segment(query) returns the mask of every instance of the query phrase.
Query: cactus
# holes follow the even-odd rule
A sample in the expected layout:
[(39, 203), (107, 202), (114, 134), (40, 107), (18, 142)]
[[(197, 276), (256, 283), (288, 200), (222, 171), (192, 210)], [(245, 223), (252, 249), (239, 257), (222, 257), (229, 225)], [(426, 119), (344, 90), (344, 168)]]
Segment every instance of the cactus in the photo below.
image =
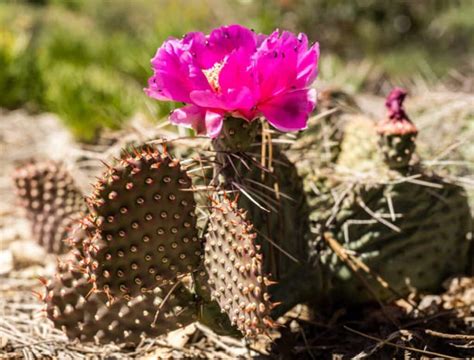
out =
[(94, 193), (88, 200), (91, 212), (88, 218), (90, 226), (88, 240), (84, 242), (85, 264), (97, 288), (113, 296), (133, 296), (173, 282), (177, 277), (195, 270), (201, 260), (201, 244), (197, 236), (195, 213), (195, 203), (191, 187), (191, 181), (177, 160), (150, 148), (138, 151), (134, 154), (124, 154), (117, 165), (109, 168), (98, 182)]
[[(196, 277), (202, 279), (194, 284), (196, 296), (192, 296), (180, 282), (174, 285), (169, 283), (137, 296), (112, 298), (108, 292), (97, 291), (77, 261), (84, 260), (84, 249), (83, 242), (87, 242), (91, 224), (86, 218), (82, 223), (82, 228), (78, 228), (72, 233), (68, 243), (77, 250), (70, 253), (72, 260), (58, 267), (58, 277), (48, 285), (45, 298), (48, 316), (56, 326), (64, 331), (70, 339), (78, 339), (86, 342), (93, 341), (101, 343), (122, 342), (137, 344), (143, 337), (157, 336), (197, 320), (209, 326), (218, 333), (236, 336), (236, 330), (230, 322), (231, 318), (241, 333), (248, 337), (252, 337), (263, 332), (274, 325), (269, 316), (270, 310), (274, 305), (269, 302), (269, 296), (266, 289), (270, 282), (262, 273), (261, 255), (257, 254), (258, 248), (253, 242), (255, 234), (251, 233), (252, 226), (244, 219), (243, 210), (236, 210), (236, 203), (225, 200), (220, 204), (216, 204), (219, 214), (214, 210), (207, 230), (206, 261), (193, 269)], [(236, 280), (232, 288), (228, 290), (233, 303), (220, 305), (195, 287), (205, 283), (204, 290), (213, 289), (215, 296), (222, 286), (221, 268), (226, 269), (239, 265), (225, 280)], [(166, 297), (168, 291), (176, 293), (161, 311), (156, 299)], [(214, 221), (217, 216), (228, 217), (228, 221)], [(215, 247), (223, 241), (225, 249)], [(166, 248), (165, 253), (174, 251)], [(154, 318), (158, 311), (159, 317)], [(223, 317), (221, 313), (228, 314)]]
[(214, 204), (206, 234), (205, 257), (204, 265), (209, 278), (208, 283), (211, 290), (211, 299), (217, 301), (223, 312), (227, 313), (231, 321), (246, 337), (252, 337), (267, 332), (268, 328), (274, 326), (270, 316), (270, 311), (273, 305), (270, 301), (270, 296), (267, 291), (267, 286), (270, 282), (264, 275), (262, 271), (262, 255), (258, 253), (260, 247), (254, 243), (256, 236), (252, 226), (246, 221), (244, 211), (237, 209), (237, 202), (225, 199)]
[[(178, 161), (145, 145), (133, 154), (125, 152), (114, 166), (109, 166), (95, 186), (95, 191), (87, 200), (89, 207), (88, 213), (71, 222), (65, 247), (69, 251), (66, 263), (59, 264), (56, 278), (49, 282), (44, 299), (48, 318), (71, 339), (98, 343), (121, 342), (136, 344), (144, 337), (158, 336), (198, 319), (219, 333), (236, 336), (238, 332), (248, 336), (257, 335), (273, 324), (269, 317), (271, 306), (266, 288), (268, 280), (263, 276), (261, 261), (253, 242), (255, 234), (248, 234), (244, 254), (228, 256), (222, 252), (218, 266), (233, 266), (232, 257), (242, 257), (242, 266), (251, 266), (252, 276), (248, 279), (243, 275), (239, 283), (247, 284), (252, 291), (250, 296), (236, 284), (231, 293), (240, 294), (241, 300), (232, 305), (244, 303), (245, 307), (235, 322), (237, 328), (230, 323), (236, 312), (231, 313), (204, 293), (211, 288), (208, 275), (216, 282), (214, 266), (207, 266), (203, 263), (202, 246), (198, 236), (194, 213), (195, 205), (190, 179)], [(231, 229), (225, 238), (228, 242), (239, 243), (238, 238)], [(43, 177), (48, 180), (61, 181), (64, 177), (62, 173)], [(208, 246), (207, 260), (214, 261), (215, 256)], [(17, 182), (29, 190), (31, 186), (17, 177)], [(243, 220), (241, 224), (235, 226), (250, 229), (249, 223)], [(214, 235), (212, 222), (207, 232), (209, 236)], [(195, 282), (186, 281), (191, 273), (195, 276)], [(241, 212), (235, 211), (234, 217), (241, 218)], [(161, 298), (164, 305), (158, 305)], [(190, 289), (183, 286), (184, 281)]]
[(155, 337), (187, 325), (196, 320), (195, 304), (192, 296), (182, 284), (175, 288), (168, 285), (130, 300), (118, 299), (110, 304), (105, 293), (95, 292), (86, 275), (76, 270), (77, 264), (59, 264), (57, 277), (47, 284), (45, 298), (47, 317), (72, 340), (77, 339), (84, 342), (109, 343), (128, 343), (136, 345), (145, 337)]
[[(452, 275), (465, 271), (467, 263), (468, 235), (472, 229), (464, 191), (457, 186), (445, 183), (440, 178), (424, 176), (417, 179), (440, 188), (434, 188), (408, 182), (403, 182), (392, 184), (371, 184), (363, 183), (355, 185), (351, 192), (338, 207), (338, 213), (328, 228), (322, 227), (324, 231), (328, 230), (347, 251), (354, 253), (371, 269), (382, 277), (396, 292), (391, 292), (374, 280), (371, 286), (377, 290), (379, 299), (387, 300), (410, 293), (410, 286), (425, 291), (436, 291), (444, 279)], [(349, 302), (364, 302), (370, 300), (372, 296), (354, 276), (349, 268), (333, 251), (314, 251), (313, 256), (329, 268), (333, 284), (330, 296), (334, 299)], [(392, 207), (394, 219), (380, 217), (383, 213), (389, 215)]]
[[(473, 229), (463, 189), (423, 170), (414, 160), (416, 129), (402, 109), (403, 92), (398, 91), (388, 102), (389, 117), (377, 126), (369, 122), (354, 129), (360, 131), (358, 143), (366, 136), (371, 145), (340, 171), (338, 167), (304, 169), (304, 186), (295, 166), (282, 150), (273, 145), (264, 124), (234, 118), (226, 119), (220, 136), (212, 141), (215, 152), (213, 185), (217, 191), (209, 199), (209, 218), (201, 240), (195, 214), (196, 203), (191, 180), (179, 162), (165, 153), (145, 145), (131, 154), (127, 152), (98, 179), (94, 193), (88, 198), (89, 212), (70, 236), (72, 262), (59, 268), (59, 277), (48, 285), (47, 301), (49, 318), (70, 337), (85, 341), (138, 343), (143, 336), (156, 336), (167, 332), (197, 319), (221, 334), (236, 335), (236, 331), (249, 338), (268, 333), (275, 324), (272, 319), (298, 303), (325, 300), (352, 304), (370, 301), (374, 295), (383, 302), (404, 294), (412, 287), (422, 290), (434, 290), (445, 277), (460, 271), (467, 265), (467, 237)], [(338, 243), (341, 248), (373, 271), (362, 285), (333, 245)], [(352, 134), (347, 126), (338, 159), (340, 165), (350, 157), (345, 152), (354, 153), (346, 141)], [(351, 169), (356, 169), (363, 177), (346, 176)], [(356, 162), (364, 162), (367, 171), (361, 173)], [(379, 274), (393, 289), (381, 286)], [(157, 307), (156, 298), (167, 300)], [(332, 196), (342, 189), (341, 198)], [(270, 300), (284, 303), (275, 307)], [(308, 166), (309, 159), (297, 164)], [(379, 141), (379, 151), (373, 150)], [(278, 282), (268, 281), (267, 275)], [(168, 293), (175, 294), (170, 301)]]
[[(446, 277), (465, 271), (467, 266), (469, 241), (472, 231), (472, 223), (464, 189), (448, 182), (438, 175), (429, 173), (413, 162), (414, 141), (417, 129), (408, 119), (401, 104), (405, 94), (397, 89), (388, 98), (389, 117), (367, 134), (369, 142), (374, 143), (379, 136), (379, 155), (361, 161), (372, 165), (371, 172), (365, 172), (365, 177), (358, 177), (327, 169), (326, 180), (316, 173), (306, 178), (307, 188), (317, 183), (320, 193), (316, 195), (308, 192), (312, 209), (312, 229), (316, 235), (310, 243), (310, 261), (324, 271), (329, 282), (327, 294), (332, 301), (352, 304), (370, 301), (376, 296), (380, 301), (388, 301), (409, 293), (412, 287), (422, 291), (436, 291)], [(338, 242), (346, 252), (356, 255), (373, 273), (367, 277), (367, 284), (361, 283), (347, 264), (325, 242), (328, 236)], [(344, 150), (351, 150), (343, 146), (339, 161), (345, 158)], [(390, 285), (386, 287), (382, 281), (376, 279), (377, 274)], [(352, 168), (360, 172), (360, 168), (353, 161)], [(339, 190), (340, 198), (330, 193)], [(394, 101), (399, 115), (394, 115)]]
[[(240, 119), (229, 119), (224, 122), (222, 133), (213, 145), (217, 153), (217, 161), (216, 172), (219, 176), (219, 186), (226, 191), (237, 191), (241, 193), (238, 202), (238, 206), (248, 211), (248, 218), (255, 227), (257, 235), (256, 243), (261, 246), (264, 257), (264, 272), (272, 274), (276, 280), (283, 278), (298, 266), (298, 261), (304, 259), (306, 255), (306, 249), (304, 241), (292, 241), (297, 238), (302, 238), (308, 229), (305, 195), (302, 182), (293, 163), (289, 161), (285, 154), (267, 138), (266, 154), (261, 158), (255, 157), (252, 151), (255, 147), (254, 143), (263, 142), (264, 137), (261, 123), (255, 122), (249, 124)], [(259, 153), (261, 150), (260, 145), (256, 145)], [(231, 138), (226, 134), (232, 134)]]
[(64, 242), (71, 226), (86, 209), (84, 200), (73, 179), (62, 164), (51, 161), (32, 162), (17, 169), (13, 175), (17, 194), (20, 200), (20, 205), (25, 208), (27, 217), (32, 222), (32, 234), (36, 241), (50, 252), (60, 254), (67, 251), (67, 246)]

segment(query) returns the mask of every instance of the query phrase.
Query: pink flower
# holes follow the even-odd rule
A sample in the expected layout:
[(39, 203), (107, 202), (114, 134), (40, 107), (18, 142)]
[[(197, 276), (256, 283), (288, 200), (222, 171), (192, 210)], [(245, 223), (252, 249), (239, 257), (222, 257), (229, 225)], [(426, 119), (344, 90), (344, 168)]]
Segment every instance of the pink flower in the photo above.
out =
[(171, 123), (193, 128), (200, 134), (206, 134), (213, 138), (220, 133), (225, 116), (239, 117), (251, 122), (262, 115), (276, 128), (282, 131), (294, 131), (304, 129), (309, 115), (316, 105), (316, 90), (308, 88), (317, 75), (317, 67), (319, 55), (319, 44), (309, 46), (307, 37), (303, 34), (296, 36), (292, 33), (275, 31), (270, 35), (256, 34), (250, 30), (239, 25), (231, 25), (215, 29), (207, 36), (199, 32), (189, 33), (181, 39), (168, 39), (158, 50), (151, 62), (154, 72), (145, 91), (147, 95), (159, 100), (182, 102), (188, 104), (174, 111), (170, 116)]

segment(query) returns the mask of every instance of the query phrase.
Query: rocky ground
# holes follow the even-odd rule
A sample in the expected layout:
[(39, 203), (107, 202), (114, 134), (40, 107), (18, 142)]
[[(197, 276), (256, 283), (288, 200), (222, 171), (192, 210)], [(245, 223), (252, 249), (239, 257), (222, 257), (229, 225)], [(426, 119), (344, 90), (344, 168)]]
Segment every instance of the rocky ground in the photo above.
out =
[[(99, 346), (71, 342), (46, 319), (42, 305), (35, 293), (44, 291), (38, 278), (53, 276), (56, 260), (54, 256), (47, 254), (30, 239), (29, 224), (23, 218), (21, 210), (16, 206), (10, 175), (15, 166), (31, 158), (51, 158), (64, 161), (73, 169), (78, 166), (89, 169), (90, 176), (99, 163), (96, 149), (77, 145), (53, 115), (31, 116), (22, 111), (0, 112), (0, 231), (0, 359), (65, 359), (98, 358), (118, 359), (133, 358), (149, 359), (162, 358), (294, 358), (311, 359), (328, 358), (337, 359), (351, 357), (358, 358), (449, 358), (474, 356), (474, 277), (460, 277), (446, 280), (444, 293), (427, 295), (412, 294), (411, 298), (383, 308), (373, 307), (362, 309), (340, 309), (329, 314), (313, 314), (303, 306), (297, 307), (285, 316), (273, 342), (265, 347), (262, 342), (247, 344), (243, 341), (215, 335), (202, 325), (192, 325), (161, 338), (146, 340), (136, 350), (119, 345)], [(431, 118), (440, 115), (440, 110), (420, 107), (421, 121), (425, 129), (437, 128), (433, 133), (439, 135), (440, 131)], [(472, 97), (453, 97), (442, 114), (464, 109)], [(470, 173), (458, 178), (467, 183), (474, 181)], [(76, 176), (82, 176), (81, 183), (91, 182), (78, 171)], [(436, 96), (427, 101), (436, 105)], [(370, 102), (370, 98), (365, 98), (360, 103)]]

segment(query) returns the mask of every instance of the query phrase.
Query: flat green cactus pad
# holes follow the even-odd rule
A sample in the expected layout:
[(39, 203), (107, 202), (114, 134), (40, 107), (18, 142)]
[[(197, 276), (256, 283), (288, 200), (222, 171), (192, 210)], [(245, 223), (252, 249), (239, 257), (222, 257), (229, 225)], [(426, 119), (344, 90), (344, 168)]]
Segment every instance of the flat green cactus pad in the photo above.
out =
[(98, 289), (103, 290), (114, 296), (135, 296), (159, 286), (171, 283), (180, 275), (194, 271), (201, 261), (201, 244), (197, 234), (194, 197), (191, 188), (191, 180), (178, 161), (153, 149), (145, 149), (132, 155), (124, 155), (117, 166), (110, 167), (96, 185), (96, 190), (89, 200), (91, 211), (89, 222), (91, 226), (89, 240), (84, 242), (87, 268)]

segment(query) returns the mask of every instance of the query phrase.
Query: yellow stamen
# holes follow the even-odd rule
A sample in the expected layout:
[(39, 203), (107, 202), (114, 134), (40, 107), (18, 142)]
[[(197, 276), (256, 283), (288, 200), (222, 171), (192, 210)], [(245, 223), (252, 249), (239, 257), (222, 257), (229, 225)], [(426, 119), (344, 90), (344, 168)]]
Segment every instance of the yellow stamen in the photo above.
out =
[(216, 62), (211, 68), (204, 70), (203, 71), (203, 72), (206, 77), (208, 81), (208, 82), (215, 92), (219, 92), (220, 88), (219, 83), (219, 76), (220, 72), (225, 64), (225, 60), (224, 60), (220, 62)]

